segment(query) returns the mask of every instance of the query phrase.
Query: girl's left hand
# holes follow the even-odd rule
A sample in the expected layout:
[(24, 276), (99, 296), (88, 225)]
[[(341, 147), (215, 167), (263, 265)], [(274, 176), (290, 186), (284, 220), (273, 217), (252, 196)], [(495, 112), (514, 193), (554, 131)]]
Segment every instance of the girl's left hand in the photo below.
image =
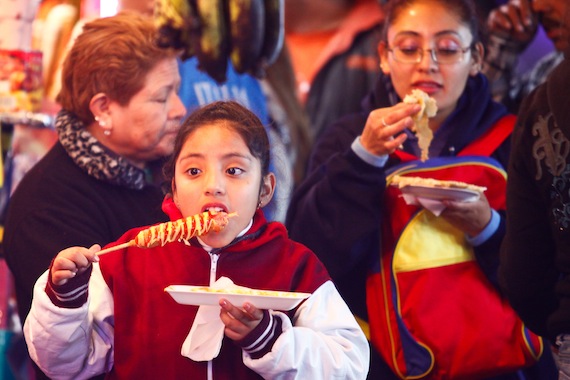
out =
[(244, 303), (243, 309), (236, 307), (225, 299), (221, 299), (219, 303), (221, 307), (220, 317), (225, 326), (225, 335), (232, 340), (237, 341), (244, 338), (260, 323), (263, 317), (263, 311), (248, 303)]
[(460, 202), (448, 200), (444, 200), (443, 202), (446, 207), (441, 216), (447, 220), (451, 224), (457, 227), (469, 236), (474, 237), (481, 233), (491, 219), (491, 208), (485, 195), (481, 194), (480, 198), (474, 202)]

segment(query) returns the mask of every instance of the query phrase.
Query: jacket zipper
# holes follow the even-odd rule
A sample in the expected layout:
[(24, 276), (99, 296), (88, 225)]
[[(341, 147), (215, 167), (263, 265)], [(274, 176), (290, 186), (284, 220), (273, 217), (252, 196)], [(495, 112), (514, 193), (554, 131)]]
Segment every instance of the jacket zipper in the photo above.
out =
[(217, 265), (219, 257), (219, 253), (215, 253), (215, 254), (210, 253), (211, 260), (210, 273), (210, 278), (209, 282), (210, 286), (212, 286), (216, 280), (216, 277)]
[[(217, 265), (219, 257), (219, 253), (209, 253), (211, 259), (210, 272), (210, 278), (209, 282), (210, 286), (212, 286), (216, 280), (216, 277)], [(208, 361), (207, 372), (207, 376), (208, 380), (213, 380), (213, 363), (210, 359), (210, 361)]]

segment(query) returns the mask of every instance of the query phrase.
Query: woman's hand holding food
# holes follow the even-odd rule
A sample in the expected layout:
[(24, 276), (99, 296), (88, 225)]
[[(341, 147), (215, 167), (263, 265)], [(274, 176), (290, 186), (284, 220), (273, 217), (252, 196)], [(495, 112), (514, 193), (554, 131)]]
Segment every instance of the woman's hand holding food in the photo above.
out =
[(447, 200), (442, 201), (446, 207), (441, 216), (447, 220), (447, 221), (461, 230), (469, 236), (474, 237), (480, 234), (487, 225), (491, 219), (492, 213), (489, 203), (483, 192), (479, 199), (473, 202), (462, 202)]
[(362, 146), (370, 153), (379, 156), (390, 154), (396, 150), (407, 138), (406, 134), (401, 133), (404, 129), (412, 127), (414, 123), (411, 116), (419, 112), (421, 108), (419, 104), (408, 104), (400, 103), (392, 107), (377, 109), (370, 113), (360, 139)]
[(71, 247), (60, 251), (54, 260), (50, 270), (51, 270), (52, 281), (56, 285), (63, 285), (70, 279), (83, 272), (89, 268), (93, 262), (98, 262), (99, 258), (96, 253), (101, 250), (101, 245), (95, 244), (88, 249), (84, 247)]
[(243, 308), (238, 308), (225, 299), (221, 299), (220, 304), (221, 308), (220, 317), (225, 326), (225, 335), (232, 340), (237, 341), (246, 337), (261, 321), (263, 317), (263, 311), (259, 309), (247, 302), (243, 306)]

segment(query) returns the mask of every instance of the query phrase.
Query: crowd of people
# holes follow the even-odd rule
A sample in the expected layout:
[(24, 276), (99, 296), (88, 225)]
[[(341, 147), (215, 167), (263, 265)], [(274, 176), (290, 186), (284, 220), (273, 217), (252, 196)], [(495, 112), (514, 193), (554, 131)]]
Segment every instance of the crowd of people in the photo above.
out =
[[(570, 151), (569, 117), (565, 91), (570, 81), (570, 5), (566, 0), (514, 0), (478, 3), (472, 0), (355, 0), (315, 1), (285, 0), (285, 45), (279, 58), (263, 79), (236, 73), (230, 65), (227, 83), (219, 84), (199, 70), (195, 57), (182, 62), (174, 49), (157, 48), (149, 4), (108, 17), (86, 22), (63, 62), (55, 145), (22, 179), (9, 202), (2, 248), (15, 281), (19, 314), (36, 378), (228, 378), (395, 379), (399, 378), (524, 380), (570, 379), (566, 355), (570, 352), (569, 257), (566, 246), (570, 217), (567, 165)], [(308, 294), (300, 305), (289, 311), (259, 309), (253, 300), (237, 306), (222, 297), (216, 307), (178, 304), (163, 290), (173, 283), (215, 287), (228, 278), (233, 286)], [(149, 226), (212, 211), (234, 214), (222, 230), (152, 248), (129, 246), (99, 256), (100, 248), (128, 243)], [(486, 189), (468, 202), (446, 198), (436, 202), (406, 198), (392, 182), (404, 176), (470, 183)], [(427, 122), (434, 139), (423, 155), (416, 129), (422, 104), (403, 100), (419, 89), (435, 101), (438, 110)], [(554, 49), (523, 76), (513, 74), (518, 61), (541, 27)]]

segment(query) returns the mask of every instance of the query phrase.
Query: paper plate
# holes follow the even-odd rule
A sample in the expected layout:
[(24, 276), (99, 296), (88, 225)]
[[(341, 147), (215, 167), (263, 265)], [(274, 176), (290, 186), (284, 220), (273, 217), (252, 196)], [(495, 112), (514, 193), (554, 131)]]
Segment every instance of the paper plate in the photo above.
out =
[(470, 202), (478, 200), (480, 196), (479, 192), (474, 190), (457, 188), (451, 188), (433, 187), (412, 185), (408, 185), (401, 188), (400, 189), (403, 194), (409, 194), (418, 197), (436, 200), (449, 200), (466, 202)]
[(241, 307), (243, 303), (248, 302), (260, 309), (268, 309), (288, 311), (294, 308), (303, 300), (309, 297), (309, 293), (274, 291), (251, 289), (217, 289), (201, 286), (177, 285), (171, 285), (163, 289), (172, 296), (174, 300), (180, 304), (189, 305), (219, 305), (220, 298), (225, 298), (235, 306)]

